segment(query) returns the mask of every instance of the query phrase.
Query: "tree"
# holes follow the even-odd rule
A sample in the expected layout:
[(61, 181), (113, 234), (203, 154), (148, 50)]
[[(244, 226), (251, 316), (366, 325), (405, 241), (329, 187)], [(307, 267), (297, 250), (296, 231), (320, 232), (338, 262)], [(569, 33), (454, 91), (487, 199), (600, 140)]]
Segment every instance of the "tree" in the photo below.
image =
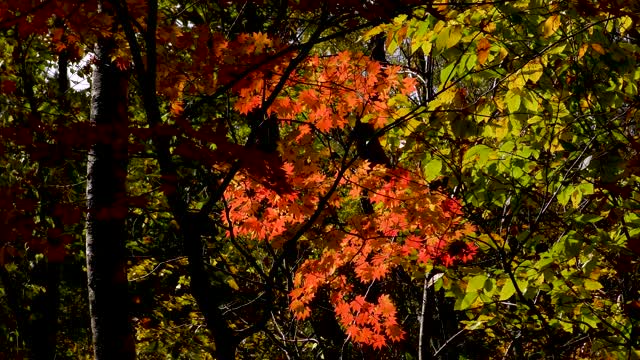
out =
[(114, 53), (115, 41), (111, 38), (97, 40), (92, 81), (91, 122), (95, 136), (95, 142), (89, 150), (87, 165), (87, 192), (86, 249), (88, 286), (95, 359), (135, 358), (135, 345), (127, 309), (128, 303), (126, 265), (126, 240), (127, 234), (125, 223), (127, 213), (126, 184), (128, 153), (128, 116), (127, 112), (128, 84), (128, 74), (117, 66), (111, 59)]

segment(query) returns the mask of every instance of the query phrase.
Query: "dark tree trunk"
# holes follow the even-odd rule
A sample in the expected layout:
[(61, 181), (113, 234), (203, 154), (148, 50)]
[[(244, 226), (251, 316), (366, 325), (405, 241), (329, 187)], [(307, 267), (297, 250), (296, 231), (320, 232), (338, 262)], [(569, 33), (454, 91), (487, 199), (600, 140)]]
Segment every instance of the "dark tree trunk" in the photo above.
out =
[(30, 334), (31, 338), (31, 354), (34, 360), (52, 360), (56, 358), (56, 340), (58, 327), (57, 325), (60, 301), (60, 293), (59, 289), (61, 277), (61, 263), (49, 260), (42, 269), (43, 274), (38, 274), (39, 280), (42, 281), (46, 291), (35, 299), (32, 307), (32, 311), (39, 316), (31, 325)]
[(91, 119), (96, 140), (89, 153), (87, 169), (87, 202), (88, 208), (86, 238), (86, 247), (89, 300), (95, 359), (100, 360), (122, 360), (135, 358), (135, 347), (128, 312), (128, 303), (125, 249), (126, 236), (125, 219), (127, 212), (125, 184), (128, 160), (127, 155), (128, 122), (127, 115), (127, 97), (128, 75), (117, 68), (110, 58), (113, 41), (99, 41), (96, 47), (96, 61), (93, 77), (91, 105)]
[(189, 272), (191, 279), (191, 291), (199, 307), (205, 318), (207, 325), (213, 336), (216, 350), (215, 354), (217, 359), (222, 360), (234, 360), (237, 346), (240, 339), (233, 335), (233, 331), (229, 326), (219, 306), (224, 302), (222, 295), (224, 291), (213, 286), (209, 278), (205, 264), (206, 264), (203, 253), (203, 244), (201, 239), (202, 225), (206, 220), (199, 216), (190, 214), (183, 221), (181, 227), (185, 245), (185, 251), (189, 260)]
[[(38, 191), (41, 202), (41, 218), (50, 217), (53, 221), (53, 227), (48, 230), (57, 230), (61, 232), (51, 231), (52, 235), (48, 236), (47, 242), (50, 247), (47, 259), (37, 277), (46, 290), (35, 299), (33, 306), (33, 311), (42, 316), (31, 324), (32, 348), (32, 355), (35, 360), (51, 360), (57, 357), (56, 349), (58, 329), (58, 322), (60, 303), (60, 287), (62, 271), (62, 267), (64, 260), (64, 245), (61, 241), (60, 234), (64, 228), (64, 224), (60, 217), (55, 212), (55, 205), (61, 201), (61, 194), (52, 191), (46, 187), (46, 178), (53, 178), (51, 169), (41, 162), (39, 172), (39, 183), (43, 186)], [(70, 111), (66, 93), (69, 88), (68, 72), (69, 54), (67, 50), (62, 50), (58, 58), (58, 72), (57, 76), (59, 105), (62, 110), (66, 112)], [(63, 160), (56, 157), (50, 161), (52, 168), (65, 167)], [(62, 26), (62, 22), (60, 18), (56, 22), (56, 26)], [(36, 139), (41, 142), (46, 141), (43, 137)]]

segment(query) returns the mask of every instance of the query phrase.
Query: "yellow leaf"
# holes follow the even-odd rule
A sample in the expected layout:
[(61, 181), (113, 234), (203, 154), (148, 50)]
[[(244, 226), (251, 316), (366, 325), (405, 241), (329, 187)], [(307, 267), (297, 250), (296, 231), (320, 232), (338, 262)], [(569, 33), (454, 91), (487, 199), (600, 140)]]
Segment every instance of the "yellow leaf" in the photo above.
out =
[(518, 111), (520, 107), (521, 103), (521, 100), (520, 91), (516, 89), (508, 90), (505, 96), (505, 101), (508, 109), (510, 113), (514, 113)]
[[(459, 25), (452, 26), (446, 27), (441, 31), (437, 33), (436, 44), (436, 49), (442, 51), (453, 47), (458, 44), (462, 36), (462, 27)], [(437, 28), (440, 23), (436, 24), (436, 30)]]
[(430, 54), (431, 52), (432, 46), (432, 42), (430, 41), (424, 41), (421, 46), (424, 53), (425, 54)]
[(495, 132), (495, 136), (498, 141), (501, 141), (509, 132), (509, 125), (508, 117), (502, 117), (497, 120), (496, 125)]
[(605, 51), (601, 44), (596, 43), (592, 43), (594, 44), (591, 44), (592, 49), (598, 53), (602, 55), (606, 54), (605, 53)]
[(577, 189), (572, 192), (570, 197), (572, 202), (573, 208), (576, 209), (579, 207), (580, 203), (582, 200), (582, 192), (578, 189)]
[(386, 41), (385, 46), (386, 47), (388, 52), (393, 53), (397, 48), (399, 44), (402, 44), (407, 34), (408, 28), (407, 26), (403, 26), (391, 36), (388, 36)]
[(634, 27), (634, 23), (631, 17), (627, 16), (622, 16), (619, 20), (620, 24), (619, 27), (621, 35), (624, 35)]
[(384, 28), (382, 24), (371, 29), (364, 33), (364, 34), (362, 37), (363, 40), (368, 40), (381, 33), (384, 31), (385, 31), (385, 26)]
[(451, 26), (447, 43), (447, 48), (450, 48), (458, 44), (462, 36), (462, 28), (460, 25), (456, 25), (452, 27)]
[(537, 83), (543, 73), (543, 67), (539, 60), (533, 60), (528, 63), (524, 66), (522, 71), (524, 76), (524, 81), (529, 81), (529, 80), (533, 83)]
[(487, 61), (489, 55), (489, 51), (491, 46), (490, 42), (485, 38), (483, 38), (478, 41), (477, 47), (478, 55), (478, 62), (481, 66), (482, 65)]
[(508, 54), (508, 52), (506, 48), (502, 47), (501, 49), (500, 47), (499, 58), (501, 61), (505, 59)]
[(445, 24), (446, 23), (441, 20), (439, 20), (436, 24), (433, 30), (434, 33), (438, 34), (444, 28)]
[(500, 112), (504, 111), (506, 107), (505, 106), (503, 99), (499, 97), (496, 97), (493, 99), (496, 107)]
[(234, 279), (232, 278), (227, 278), (226, 282), (232, 289), (236, 290), (236, 291), (240, 289), (238, 285)]
[(581, 59), (584, 55), (585, 54), (587, 49), (588, 49), (588, 44), (583, 44), (580, 48), (578, 52), (578, 59)]
[(453, 85), (444, 91), (438, 94), (435, 99), (429, 102), (429, 110), (435, 110), (440, 106), (452, 104), (457, 94), (456, 89)]
[(546, 39), (552, 35), (557, 31), (560, 26), (561, 22), (560, 20), (560, 16), (556, 14), (557, 15), (553, 15), (547, 19), (544, 23), (543, 28), (543, 35)]
[(396, 25), (401, 25), (405, 23), (407, 19), (408, 15), (404, 14), (400, 14), (402, 15), (399, 15), (393, 19), (393, 23)]
[(557, 137), (554, 137), (550, 144), (550, 145), (549, 149), (551, 153), (554, 153), (559, 151), (564, 150), (562, 146)]
[(579, 103), (581, 109), (585, 110), (590, 108), (592, 106), (588, 103), (590, 102), (586, 99), (581, 99)]
[(495, 31), (496, 27), (497, 27), (495, 22), (489, 22), (488, 24), (483, 27), (483, 30), (488, 33)]
[(589, 279), (586, 279), (584, 282), (584, 286), (586, 290), (591, 291), (598, 290), (602, 288), (604, 286), (597, 281)]
[(522, 74), (520, 71), (516, 73), (511, 75), (507, 80), (508, 81), (507, 85), (508, 89), (522, 89), (524, 88), (526, 84), (526, 80), (525, 78)]

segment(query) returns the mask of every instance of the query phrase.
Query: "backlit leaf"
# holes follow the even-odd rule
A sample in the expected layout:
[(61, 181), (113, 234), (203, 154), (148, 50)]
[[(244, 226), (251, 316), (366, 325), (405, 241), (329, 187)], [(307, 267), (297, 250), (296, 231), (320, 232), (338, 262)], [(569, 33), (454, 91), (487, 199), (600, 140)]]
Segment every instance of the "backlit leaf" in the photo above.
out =
[(546, 19), (543, 25), (543, 35), (546, 39), (547, 38), (554, 34), (559, 28), (561, 24), (561, 20), (559, 14), (555, 14)]
[(507, 280), (501, 289), (499, 296), (499, 301), (502, 301), (507, 300), (512, 297), (515, 293), (516, 291), (513, 282), (509, 279), (507, 279)]
[(442, 161), (438, 158), (434, 158), (429, 161), (424, 165), (423, 170), (423, 174), (425, 178), (425, 180), (430, 181), (434, 180), (435, 179), (439, 176), (442, 169)]
[(478, 62), (480, 65), (484, 65), (488, 58), (490, 51), (491, 45), (488, 39), (483, 37), (478, 41), (477, 46), (477, 50)]
[(466, 292), (474, 292), (480, 289), (484, 288), (485, 281), (487, 280), (487, 276), (483, 274), (481, 274), (475, 276), (471, 278), (467, 284)]

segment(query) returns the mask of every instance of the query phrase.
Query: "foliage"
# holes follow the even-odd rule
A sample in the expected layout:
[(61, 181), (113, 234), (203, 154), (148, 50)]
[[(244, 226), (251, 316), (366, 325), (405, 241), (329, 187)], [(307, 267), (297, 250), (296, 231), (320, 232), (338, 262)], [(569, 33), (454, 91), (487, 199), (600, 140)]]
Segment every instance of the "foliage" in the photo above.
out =
[(637, 8), (612, 2), (570, 2), (516, 1), (492, 4), (440, 5), (435, 13), (416, 12), (413, 16), (400, 18), (371, 32), (388, 31), (388, 50), (414, 56), (420, 49), (436, 63), (439, 71), (431, 73), (435, 95), (423, 106), (425, 115), (417, 118), (407, 141), (408, 152), (427, 154), (423, 160), (431, 170), (434, 160), (452, 191), (464, 200), (465, 214), (478, 226), (475, 240), (484, 255), (477, 265), (445, 270), (445, 275), (436, 285), (456, 300), (455, 308), (468, 314), (465, 329), (495, 345), (497, 354), (520, 357), (557, 355), (588, 358), (637, 356), (638, 315), (631, 311), (638, 298), (637, 277), (638, 255), (636, 243), (637, 179), (634, 174), (637, 145), (637, 80), (638, 39), (636, 30)]
[[(130, 309), (140, 358), (271, 358), (339, 358), (506, 357), (634, 358), (638, 356), (638, 206), (637, 63), (639, 54), (638, 4), (613, 1), (476, 1), (422, 4), (417, 1), (330, 1), (319, 4), (305, 1), (193, 2), (118, 0), (99, 2), (51, 0), (35, 4), (11, 0), (0, 5), (0, 160), (5, 170), (0, 175), (0, 319), (1, 344), (14, 357), (35, 356), (52, 344), (60, 357), (88, 356), (88, 327), (83, 248), (84, 176), (88, 148), (98, 139), (129, 142), (128, 205)], [(117, 44), (112, 60), (132, 77), (128, 105), (131, 121), (129, 139), (118, 139), (88, 126), (90, 91), (69, 89), (68, 68), (86, 80), (96, 41), (109, 37)], [(77, 309), (47, 316), (47, 305)]]

